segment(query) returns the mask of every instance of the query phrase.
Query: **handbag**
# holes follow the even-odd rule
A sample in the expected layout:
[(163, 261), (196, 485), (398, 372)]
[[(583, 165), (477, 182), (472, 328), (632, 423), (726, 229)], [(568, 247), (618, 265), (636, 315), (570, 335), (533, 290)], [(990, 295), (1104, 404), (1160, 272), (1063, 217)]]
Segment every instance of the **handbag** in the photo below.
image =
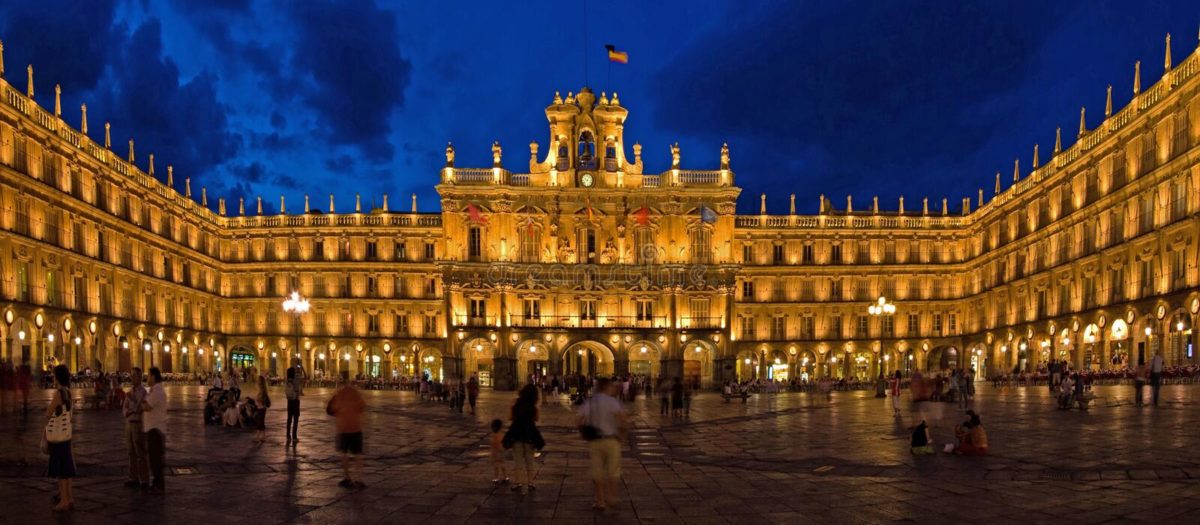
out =
[(599, 439), (601, 436), (598, 428), (592, 425), (594, 408), (594, 397), (588, 401), (588, 416), (584, 423), (579, 426), (580, 436), (586, 441), (591, 441)]
[(71, 402), (60, 390), (60, 397), (63, 397), (63, 404), (58, 407), (55, 414), (48, 419), (45, 429), (45, 438), (48, 443), (58, 443), (70, 441), (72, 436), (71, 411), (66, 404)]

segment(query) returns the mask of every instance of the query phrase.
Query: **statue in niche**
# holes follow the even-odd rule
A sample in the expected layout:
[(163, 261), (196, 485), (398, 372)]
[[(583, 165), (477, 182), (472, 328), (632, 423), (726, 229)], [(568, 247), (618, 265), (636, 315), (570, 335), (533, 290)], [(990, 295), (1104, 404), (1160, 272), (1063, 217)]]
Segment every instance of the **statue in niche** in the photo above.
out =
[(611, 264), (614, 262), (617, 255), (617, 250), (614, 242), (612, 238), (608, 238), (601, 253), (601, 262), (604, 264)]
[(574, 250), (572, 247), (569, 239), (564, 237), (559, 237), (558, 256), (558, 263), (569, 263), (573, 261), (574, 254)]

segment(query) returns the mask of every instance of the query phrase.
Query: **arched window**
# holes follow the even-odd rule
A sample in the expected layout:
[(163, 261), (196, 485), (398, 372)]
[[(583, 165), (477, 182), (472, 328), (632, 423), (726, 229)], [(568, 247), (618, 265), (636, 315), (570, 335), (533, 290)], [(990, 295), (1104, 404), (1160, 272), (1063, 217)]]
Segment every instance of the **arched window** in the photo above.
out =
[(597, 164), (595, 143), (593, 135), (590, 131), (585, 131), (580, 134), (577, 151), (578, 165), (578, 169), (596, 169)]

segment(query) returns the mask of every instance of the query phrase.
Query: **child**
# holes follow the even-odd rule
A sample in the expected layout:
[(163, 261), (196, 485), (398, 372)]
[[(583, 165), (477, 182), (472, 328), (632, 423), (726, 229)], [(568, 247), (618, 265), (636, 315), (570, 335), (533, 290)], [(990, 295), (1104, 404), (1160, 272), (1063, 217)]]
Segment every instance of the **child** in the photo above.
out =
[(494, 477), (493, 482), (496, 486), (502, 483), (508, 484), (510, 480), (507, 474), (506, 469), (503, 451), (503, 439), (504, 435), (501, 431), (503, 427), (503, 422), (499, 419), (495, 419), (491, 422), (490, 447), (490, 457), (494, 472)]

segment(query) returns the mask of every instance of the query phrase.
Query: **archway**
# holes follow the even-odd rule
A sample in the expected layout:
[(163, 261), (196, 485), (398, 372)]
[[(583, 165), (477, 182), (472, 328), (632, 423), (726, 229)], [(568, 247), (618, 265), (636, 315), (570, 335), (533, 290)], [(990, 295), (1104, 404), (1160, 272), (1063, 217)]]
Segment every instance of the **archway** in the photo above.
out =
[(736, 375), (738, 382), (742, 383), (758, 379), (759, 375), (759, 358), (757, 354), (749, 350), (743, 350), (737, 354), (736, 365)]
[(444, 381), (444, 362), (442, 352), (436, 348), (430, 347), (420, 348), (417, 357), (418, 376), (433, 381)]
[(567, 347), (562, 354), (564, 373), (571, 375), (581, 375), (587, 377), (612, 376), (614, 372), (614, 356), (612, 351), (604, 344), (594, 341), (579, 341)]
[(518, 388), (528, 383), (533, 382), (538, 378), (546, 376), (549, 372), (549, 359), (550, 355), (548, 343), (543, 342), (536, 339), (528, 339), (521, 342), (517, 347), (517, 383)]
[(1190, 315), (1180, 308), (1170, 319), (1167, 327), (1168, 333), (1168, 350), (1165, 356), (1169, 364), (1183, 364), (1194, 359), (1194, 345), (1192, 339), (1193, 328)]
[(30, 325), (22, 318), (17, 318), (12, 326), (10, 331), (11, 341), (11, 351), (14, 364), (18, 366), (26, 364), (32, 365), (33, 356), (32, 345), (34, 336)]
[(468, 341), (462, 346), (461, 353), (465, 358), (466, 372), (466, 378), (477, 373), (480, 387), (494, 387), (494, 360), (496, 352), (495, 344), (485, 338), (480, 337)]
[(661, 375), (661, 349), (658, 344), (647, 340), (640, 340), (626, 345), (629, 364), (629, 373), (632, 375), (656, 378)]
[(876, 362), (877, 356), (867, 348), (862, 348), (850, 355), (851, 377), (856, 380), (861, 381), (868, 381), (874, 379), (876, 375)]
[(931, 372), (938, 372), (958, 368), (959, 366), (959, 350), (953, 346), (940, 346), (932, 349), (928, 355), (928, 370)]
[(1114, 319), (1109, 330), (1109, 365), (1115, 368), (1120, 368), (1131, 366), (1129, 338), (1129, 327), (1124, 319)]
[(241, 371), (243, 369), (247, 369), (255, 365), (256, 358), (255, 353), (251, 348), (243, 346), (236, 346), (230, 352), (228, 365), (233, 370)]
[(696, 339), (689, 342), (684, 348), (683, 376), (685, 381), (693, 385), (697, 385), (703, 388), (707, 388), (711, 385), (713, 377), (713, 370), (716, 351), (713, 345), (706, 340)]
[(1100, 348), (1102, 331), (1095, 323), (1086, 325), (1083, 331), (1082, 336), (1082, 369), (1087, 370), (1098, 369), (1101, 361)]

